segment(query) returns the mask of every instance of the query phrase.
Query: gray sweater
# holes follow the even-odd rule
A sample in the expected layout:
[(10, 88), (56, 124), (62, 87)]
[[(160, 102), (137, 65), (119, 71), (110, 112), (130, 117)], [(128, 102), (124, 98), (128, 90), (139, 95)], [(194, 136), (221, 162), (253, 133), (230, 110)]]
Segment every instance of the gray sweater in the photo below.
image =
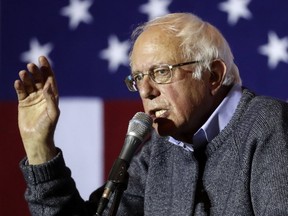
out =
[[(160, 137), (154, 132), (151, 139), (144, 145), (139, 153), (133, 158), (129, 170), (130, 177), (128, 187), (123, 196), (118, 211), (118, 215), (136, 215), (156, 216), (177, 215), (181, 216), (196, 215), (213, 215), (226, 216), (241, 215), (245, 216), (254, 215), (288, 216), (288, 104), (268, 97), (257, 96), (245, 89), (242, 97), (234, 115), (228, 125), (203, 149), (196, 149), (192, 153), (167, 141), (167, 137)], [(97, 200), (95, 196), (99, 191), (92, 195), (90, 201), (83, 201), (76, 188), (69, 169), (65, 165), (61, 151), (57, 156), (46, 164), (34, 166), (25, 165), (24, 160), (20, 163), (27, 185), (25, 196), (29, 204), (31, 214), (35, 216), (44, 215), (93, 215)]]

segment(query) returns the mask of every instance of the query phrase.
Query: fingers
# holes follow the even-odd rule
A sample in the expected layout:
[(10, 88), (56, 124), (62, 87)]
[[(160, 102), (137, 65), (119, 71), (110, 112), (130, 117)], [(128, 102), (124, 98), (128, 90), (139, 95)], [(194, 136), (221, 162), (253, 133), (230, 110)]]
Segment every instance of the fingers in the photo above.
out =
[(49, 63), (49, 62), (45, 56), (40, 56), (38, 60), (40, 65), (40, 68), (43, 73), (43, 75), (45, 78), (46, 79), (50, 76), (54, 76), (53, 73), (53, 72)]
[(48, 84), (51, 85), (51, 89), (54, 95), (58, 98), (58, 90), (56, 84), (55, 78), (51, 67), (48, 61), (44, 56), (40, 56), (39, 61), (40, 67), (39, 67), (33, 63), (31, 63), (27, 64), (27, 67), (28, 71), (24, 70), (23, 70), (19, 72), (19, 76), (20, 80), (16, 80), (14, 84), (14, 87), (16, 91), (18, 98), (18, 100), (22, 100), (24, 99), (30, 94), (39, 90), (44, 90), (42, 89), (47, 88)]
[(19, 76), (20, 80), (16, 80), (14, 83), (14, 87), (16, 91), (18, 98), (18, 100), (22, 100), (26, 98), (28, 95), (34, 91), (34, 85), (30, 75), (29, 75), (27, 71), (23, 70), (22, 69), (19, 73)]
[(40, 56), (39, 59), (40, 69), (43, 75), (43, 79), (46, 80), (45, 84), (44, 89), (48, 88), (48, 85), (50, 85), (51, 91), (57, 100), (58, 100), (58, 90), (55, 77), (52, 69), (50, 65), (48, 60), (44, 56)]
[(21, 101), (19, 100), (24, 100), (27, 96), (28, 95), (24, 87), (22, 82), (20, 80), (16, 80), (14, 83), (14, 87), (17, 94), (18, 100)]
[(43, 88), (44, 84), (44, 78), (42, 73), (38, 67), (34, 64), (33, 63), (29, 63), (27, 66), (28, 71), (30, 72), (33, 79), (33, 84), (35, 89), (38, 90)]

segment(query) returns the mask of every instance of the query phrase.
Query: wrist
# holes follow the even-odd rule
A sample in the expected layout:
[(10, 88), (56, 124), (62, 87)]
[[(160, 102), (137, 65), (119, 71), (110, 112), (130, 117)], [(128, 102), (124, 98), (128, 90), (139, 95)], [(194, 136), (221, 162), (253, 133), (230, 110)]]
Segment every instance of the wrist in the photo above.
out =
[(30, 147), (25, 148), (26, 153), (29, 164), (30, 165), (37, 165), (45, 163), (51, 160), (52, 159), (56, 156), (58, 152), (55, 146), (51, 144), (49, 145), (42, 144), (44, 145), (38, 144), (33, 147), (29, 146)]

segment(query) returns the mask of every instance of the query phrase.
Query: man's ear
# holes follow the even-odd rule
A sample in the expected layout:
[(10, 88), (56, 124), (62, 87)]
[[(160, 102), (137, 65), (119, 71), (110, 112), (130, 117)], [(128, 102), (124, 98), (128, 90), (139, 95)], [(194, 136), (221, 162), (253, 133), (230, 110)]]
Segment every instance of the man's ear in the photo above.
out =
[(220, 59), (216, 59), (218, 60), (214, 60), (211, 64), (210, 75), (210, 80), (209, 78), (210, 84), (211, 94), (214, 95), (217, 93), (221, 86), (224, 80), (227, 70), (227, 69), (226, 65), (224, 61)]

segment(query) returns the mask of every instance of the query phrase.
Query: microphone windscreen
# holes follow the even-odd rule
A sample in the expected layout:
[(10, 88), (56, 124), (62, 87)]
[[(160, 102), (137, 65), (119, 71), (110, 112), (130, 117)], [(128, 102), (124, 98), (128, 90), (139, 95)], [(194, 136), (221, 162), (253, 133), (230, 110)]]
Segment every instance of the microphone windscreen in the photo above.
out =
[(134, 116), (129, 122), (127, 133), (127, 135), (130, 135), (135, 136), (142, 141), (150, 134), (152, 127), (152, 125), (153, 121), (151, 117), (143, 112), (137, 112)]

